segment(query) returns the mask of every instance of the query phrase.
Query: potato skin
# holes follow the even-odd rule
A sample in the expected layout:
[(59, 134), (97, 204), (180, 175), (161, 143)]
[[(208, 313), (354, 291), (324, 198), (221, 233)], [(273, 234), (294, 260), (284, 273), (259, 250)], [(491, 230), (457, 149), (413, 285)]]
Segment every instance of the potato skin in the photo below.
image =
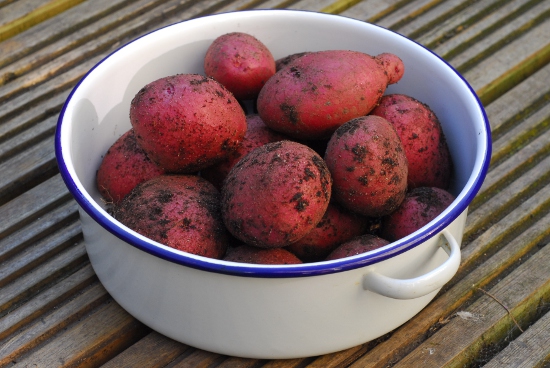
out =
[(284, 247), (298, 240), (314, 228), (321, 219), (327, 208), (330, 200), (332, 183), (330, 174), (322, 158), (310, 148), (292, 141), (281, 141), (264, 145), (255, 149), (242, 158), (231, 170), (224, 183), (222, 190), (222, 216), (228, 230), (237, 238), (247, 244), (264, 248)]
[(332, 201), (328, 207), (323, 217), (316, 227), (303, 237), (296, 242), (289, 245), (287, 249), (294, 254), (304, 262), (313, 262), (322, 260), (333, 250), (342, 243), (350, 240), (355, 237), (365, 233), (369, 224), (368, 219), (347, 210)]
[(301, 264), (302, 262), (299, 258), (284, 248), (259, 248), (254, 246), (244, 245), (228, 248), (227, 252), (223, 260), (235, 262), (257, 264), (270, 264), (274, 265), (283, 264)]
[(233, 166), (245, 155), (254, 149), (268, 143), (289, 139), (284, 135), (274, 131), (266, 126), (257, 114), (246, 115), (247, 130), (241, 145), (234, 151), (229, 154), (228, 158), (218, 163), (208, 167), (201, 171), (201, 176), (213, 183), (220, 191), (223, 184), (223, 181)]
[(351, 120), (338, 128), (329, 141), (325, 155), (325, 160), (333, 179), (333, 197), (335, 201), (352, 211), (370, 217), (378, 217), (386, 215), (395, 210), (404, 198), (407, 188), (407, 181), (408, 165), (402, 144), (395, 130), (387, 120), (377, 116), (366, 116)]
[(117, 205), (112, 210), (113, 217), (133, 230), (153, 240), (174, 248), (197, 255), (219, 259), (224, 255), (229, 241), (229, 237), (221, 218), (219, 193), (211, 183), (197, 176), (189, 175), (161, 175), (138, 185)]
[(368, 252), (382, 247), (391, 243), (386, 240), (371, 234), (366, 234), (361, 236), (360, 236), (353, 239), (340, 245), (327, 256), (326, 260), (333, 260), (352, 256)]
[(140, 90), (131, 102), (130, 119), (139, 144), (149, 157), (166, 171), (172, 173), (193, 173), (223, 159), (240, 145), (246, 131), (246, 120), (244, 112), (232, 94), (214, 79), (194, 74), (181, 74), (165, 77), (150, 83)]
[(391, 94), (383, 97), (377, 107), (370, 113), (387, 119), (395, 127), (402, 142), (409, 163), (408, 184), (409, 188), (424, 187), (437, 187), (445, 189), (449, 188), (452, 169), (452, 160), (440, 122), (434, 112), (425, 104), (409, 96), (401, 94)]
[(289, 62), (287, 66), (278, 71), (264, 86), (260, 92), (257, 102), (258, 113), (269, 127), (297, 139), (317, 139), (328, 138), (341, 125), (351, 119), (368, 114), (376, 105), (384, 93), (389, 81), (383, 61), (364, 53), (345, 50), (328, 50), (308, 53)]
[(205, 74), (217, 80), (233, 93), (237, 99), (255, 99), (263, 86), (266, 82), (275, 72), (276, 68), (273, 56), (268, 48), (259, 40), (249, 34), (238, 32), (232, 32), (221, 36), (215, 39), (208, 49), (205, 56), (204, 65)]
[(434, 187), (423, 187), (419, 188), (415, 188), (408, 193), (398, 209), (382, 219), (380, 232), (380, 236), (389, 241), (396, 241), (414, 232), (427, 224), (445, 210), (454, 200), (454, 196), (445, 190)]
[(138, 184), (165, 173), (156, 163), (149, 159), (145, 152), (138, 146), (133, 129), (130, 130), (117, 139), (104, 156), (96, 175), (96, 185), (100, 193), (105, 200), (111, 203), (118, 203)]

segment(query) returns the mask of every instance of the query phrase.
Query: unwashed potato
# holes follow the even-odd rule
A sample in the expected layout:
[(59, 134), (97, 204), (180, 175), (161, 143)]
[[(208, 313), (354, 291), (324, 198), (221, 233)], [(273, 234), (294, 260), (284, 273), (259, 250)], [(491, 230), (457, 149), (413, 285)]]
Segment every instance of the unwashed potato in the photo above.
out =
[(237, 99), (255, 99), (263, 86), (276, 71), (275, 61), (269, 49), (259, 40), (250, 34), (239, 32), (232, 32), (221, 36), (215, 39), (208, 49), (205, 56), (204, 65), (205, 74), (217, 80), (233, 93)]
[(454, 201), (455, 197), (444, 189), (433, 187), (416, 188), (407, 193), (406, 197), (397, 210), (382, 219), (380, 232), (380, 236), (389, 241), (396, 241), (410, 234), (424, 226), (434, 219), (448, 207)]
[(260, 92), (257, 101), (258, 114), (270, 128), (288, 135), (293, 138), (306, 140), (328, 138), (342, 124), (354, 118), (368, 114), (380, 100), (390, 82), (394, 82), (399, 78), (395, 71), (395, 64), (399, 58), (390, 59), (386, 54), (382, 59), (360, 52), (345, 50), (329, 50), (307, 53), (291, 61), (268, 80)]
[(158, 242), (176, 249), (202, 256), (219, 259), (224, 255), (229, 242), (229, 237), (221, 218), (219, 192), (213, 185), (206, 180), (197, 176), (189, 175), (161, 175), (138, 185), (117, 205), (111, 209), (113, 217), (136, 232)]
[(369, 234), (364, 235), (360, 236), (353, 239), (340, 245), (327, 256), (326, 260), (333, 260), (357, 255), (371, 251), (382, 247), (390, 243), (386, 240), (381, 238), (375, 235)]
[(174, 173), (192, 173), (216, 163), (224, 159), (242, 143), (246, 130), (246, 122), (245, 113), (231, 92), (214, 79), (195, 74), (180, 74), (162, 78), (148, 84), (137, 93), (131, 103), (130, 118), (138, 143), (151, 159), (167, 172)]
[(96, 175), (96, 185), (100, 193), (105, 200), (111, 203), (117, 203), (121, 200), (138, 184), (165, 173), (156, 163), (149, 159), (145, 152), (137, 144), (133, 128), (118, 138), (115, 142), (109, 149), (102, 160)]
[(339, 245), (357, 236), (364, 234), (368, 228), (369, 222), (365, 217), (358, 215), (347, 210), (335, 203), (331, 202), (322, 219), (313, 230), (296, 242), (286, 248), (305, 262), (313, 262), (322, 260), (333, 250)]
[(425, 104), (408, 95), (398, 94), (391, 94), (383, 97), (378, 105), (370, 114), (383, 117), (391, 122), (400, 137), (409, 163), (408, 184), (409, 188), (422, 187), (437, 187), (445, 189), (449, 187), (452, 168), (452, 160), (440, 122), (434, 112)]
[(227, 250), (227, 253), (223, 260), (235, 262), (258, 264), (270, 264), (274, 265), (287, 264), (300, 264), (303, 262), (289, 251), (283, 248), (259, 248), (254, 246), (244, 245), (239, 245), (241, 246), (232, 247)]
[(323, 159), (314, 151), (305, 145), (290, 141), (281, 141), (264, 145), (253, 150), (245, 156), (232, 168), (225, 181), (222, 190), (222, 214), (224, 222), (231, 233), (246, 244), (266, 248), (284, 247), (298, 240), (314, 228), (324, 215), (330, 200), (332, 183), (330, 174)]
[(229, 154), (228, 158), (218, 163), (201, 170), (201, 176), (213, 183), (220, 190), (224, 180), (233, 166), (245, 155), (254, 149), (268, 143), (284, 140), (289, 138), (284, 135), (274, 131), (266, 126), (257, 114), (246, 115), (247, 130), (241, 145), (236, 150)]
[(403, 146), (393, 126), (386, 120), (378, 116), (370, 115), (351, 120), (338, 128), (329, 141), (325, 155), (325, 160), (333, 179), (333, 197), (335, 201), (350, 210), (368, 217), (378, 217), (386, 215), (394, 211), (404, 199), (407, 188), (408, 165)]

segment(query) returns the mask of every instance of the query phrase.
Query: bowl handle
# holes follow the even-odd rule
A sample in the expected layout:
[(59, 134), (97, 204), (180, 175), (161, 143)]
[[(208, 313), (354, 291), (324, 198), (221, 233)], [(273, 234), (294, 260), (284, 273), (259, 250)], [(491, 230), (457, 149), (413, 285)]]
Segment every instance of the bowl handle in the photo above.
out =
[(443, 229), (442, 234), (447, 241), (440, 241), (439, 245), (445, 250), (449, 257), (445, 262), (433, 270), (421, 276), (410, 279), (395, 279), (376, 273), (374, 269), (363, 276), (363, 288), (365, 289), (387, 297), (397, 299), (414, 299), (428, 294), (438, 290), (452, 278), (456, 273), (460, 264), (461, 259), (460, 248), (457, 242), (451, 233), (447, 229)]

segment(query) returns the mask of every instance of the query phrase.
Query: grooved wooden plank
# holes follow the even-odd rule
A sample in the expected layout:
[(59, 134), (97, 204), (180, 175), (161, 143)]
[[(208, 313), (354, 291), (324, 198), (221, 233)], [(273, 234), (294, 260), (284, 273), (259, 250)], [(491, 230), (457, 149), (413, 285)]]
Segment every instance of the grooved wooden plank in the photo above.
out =
[(504, 94), (497, 100), (485, 106), (486, 113), (490, 117), (489, 120), (492, 132), (498, 131), (503, 126), (508, 125), (512, 122), (515, 122), (528, 112), (531, 106), (546, 93), (550, 93), (550, 88), (546, 82), (550, 77), (550, 64), (541, 69), (509, 91)]
[[(488, 34), (477, 42), (471, 44), (468, 48), (451, 58), (451, 63), (457, 68), (463, 70), (471, 68), (472, 64), (477, 64), (484, 58), (491, 56), (494, 52), (504, 48), (512, 40), (514, 35), (529, 30), (532, 26), (534, 20), (538, 18), (544, 19), (544, 14), (547, 14), (550, 7), (547, 1), (544, 1), (534, 7), (528, 12), (519, 15), (515, 18), (505, 23), (499, 23), (498, 28)], [(517, 55), (525, 56), (531, 54), (523, 52)], [(524, 37), (523, 40), (518, 42), (526, 42)], [(495, 24), (499, 20), (494, 20)], [(535, 41), (532, 46), (535, 46)]]
[(141, 324), (121, 308), (118, 304), (111, 300), (66, 330), (62, 332), (54, 339), (49, 341), (39, 348), (15, 363), (14, 367), (25, 367), (34, 364), (45, 367), (67, 367), (71, 366), (92, 367), (105, 362), (119, 351), (121, 351), (146, 333), (147, 328)]
[(0, 347), (0, 364), (6, 364), (16, 360), (22, 355), (34, 348), (43, 342), (51, 338), (72, 323), (87, 314), (101, 303), (108, 300), (109, 295), (100, 283), (95, 283), (89, 288), (69, 301), (51, 310), (39, 320), (26, 326), (15, 334), (6, 339)]
[(19, 303), (33, 296), (43, 287), (53, 282), (57, 279), (62, 278), (64, 274), (69, 273), (76, 267), (86, 261), (87, 257), (83, 244), (80, 243), (64, 251), (43, 263), (30, 272), (20, 277), (7, 286), (0, 288), (0, 315), (4, 314), (4, 312), (13, 308)]
[(0, 26), (4, 26), (6, 24), (11, 22), (16, 19), (20, 18), (36, 9), (37, 8), (48, 3), (51, 0), (28, 0), (26, 1), (19, 1), (13, 2), (7, 6), (0, 8)]
[[(0, 217), (2, 220), (0, 223), (0, 238), (3, 238), (21, 228), (25, 225), (33, 221), (60, 203), (69, 199), (70, 195), (60, 175), (56, 175), (18, 197), (0, 207)], [(45, 197), (44, 193), (49, 193)]]
[(339, 14), (348, 9), (361, 2), (360, 0), (338, 0), (320, 10), (323, 12), (334, 14)]
[(0, 144), (0, 162), (4, 161), (14, 156), (28, 148), (32, 148), (33, 144), (42, 140), (47, 139), (53, 142), (53, 135), (54, 135), (57, 123), (57, 116), (52, 116), (33, 125), (31, 129), (28, 129), (13, 137), (1, 143)]
[(545, 159), (508, 186), (500, 191), (488, 201), (474, 211), (468, 213), (466, 224), (464, 231), (464, 239), (468, 239), (477, 232), (497, 221), (501, 220), (503, 216), (507, 214), (542, 186), (548, 184), (550, 177), (550, 157), (546, 157)]
[(405, 356), (416, 346), (423, 341), (430, 328), (443, 325), (445, 320), (450, 316), (462, 305), (474, 296), (475, 287), (484, 287), (499, 277), (509, 267), (523, 257), (550, 235), (550, 213), (545, 216), (495, 254), (486, 262), (479, 265), (457, 282), (451, 281), (451, 286), (445, 288), (444, 293), (440, 295), (416, 316), (401, 327), (389, 334), (389, 338), (371, 349), (349, 366), (355, 368), (364, 367), (383, 368), (398, 361)]
[(53, 176), (57, 171), (57, 166), (54, 149), (53, 137), (48, 137), (0, 164), (0, 170), (3, 174), (0, 178), (0, 203), (4, 203), (9, 200), (14, 198), (38, 183), (36, 182), (45, 176)]
[(153, 331), (120, 354), (102, 366), (104, 368), (121, 368), (126, 367), (130, 368), (138, 366), (144, 368), (162, 368), (175, 360), (180, 355), (190, 349), (190, 347), (170, 339), (158, 333)]
[[(523, 7), (528, 7), (532, 2), (540, 0), (513, 0), (493, 11), (485, 12), (484, 16), (478, 21), (465, 27), (461, 24), (457, 24), (461, 19), (460, 17), (446, 26), (449, 30), (449, 34), (444, 33), (445, 29), (441, 29), (441, 27), (436, 27), (418, 39), (422, 43), (432, 47), (434, 51), (449, 61), (456, 55), (470, 47), (473, 47), (474, 43), (481, 40), (489, 34), (520, 15)], [(453, 25), (456, 28), (452, 29)], [(436, 41), (439, 44), (435, 45)]]
[(218, 354), (202, 350), (196, 350), (187, 356), (183, 359), (179, 361), (172, 366), (174, 368), (206, 368), (215, 366), (224, 359), (223, 355)]
[(262, 366), (267, 361), (256, 359), (250, 359), (234, 357), (229, 357), (217, 366), (217, 368), (254, 368)]
[(303, 0), (295, 3), (288, 7), (290, 9), (305, 10), (322, 11), (320, 10), (331, 5), (334, 3), (334, 0), (318, 0), (320, 1), (312, 0)]
[(431, 9), (439, 5), (444, 0), (414, 0), (397, 8), (392, 12), (383, 18), (377, 21), (377, 24), (386, 28), (393, 29), (397, 29), (403, 26), (417, 17), (427, 12)]
[(76, 202), (72, 200), (61, 204), (43, 215), (32, 222), (0, 240), (0, 262), (4, 262), (8, 258), (19, 252), (30, 244), (39, 240), (78, 218), (78, 208)]
[(516, 327), (506, 311), (496, 300), (506, 305), (517, 321), (524, 326), (531, 322), (530, 317), (540, 302), (548, 302), (550, 297), (550, 281), (548, 277), (550, 273), (550, 245), (543, 248), (491, 289), (490, 293), (495, 299), (485, 295), (465, 310), (469, 313), (480, 318), (474, 319), (454, 318), (447, 324), (398, 363), (394, 367), (456, 367), (469, 365), (485, 345), (499, 342), (507, 331)]
[(526, 172), (538, 162), (548, 155), (550, 148), (550, 132), (547, 131), (538, 137), (525, 147), (515, 153), (513, 157), (502, 162), (488, 173), (478, 194), (477, 201), (481, 200), (485, 201), (487, 197), (494, 195), (502, 185), (515, 179)]
[(35, 244), (26, 248), (22, 251), (0, 265), (0, 288), (28, 272), (33, 268), (72, 245), (82, 238), (80, 222), (73, 222), (73, 223), (41, 239)]
[(28, 13), (1, 26), (0, 27), (0, 41), (5, 40), (19, 33), (24, 31), (41, 22), (58, 14), (63, 12), (68, 9), (85, 0), (51, 0)]
[(16, 79), (29, 72), (58, 57), (60, 57), (70, 51), (87, 43), (93, 45), (98, 38), (120, 26), (130, 22), (135, 18), (149, 11), (155, 7), (164, 6), (165, 0), (140, 0), (132, 3), (101, 18), (97, 21), (78, 29), (55, 42), (52, 43), (0, 69), (0, 84), (3, 76), (4, 81)]
[(336, 353), (328, 354), (322, 356), (317, 358), (307, 365), (307, 367), (314, 368), (332, 368), (345, 367), (352, 363), (359, 357), (363, 355), (369, 348), (371, 344), (365, 343), (366, 344), (359, 345)]
[(48, 288), (42, 291), (23, 305), (0, 318), (0, 341), (6, 338), (6, 337), (25, 325), (30, 325), (37, 318), (46, 314), (52, 309), (57, 308), (57, 305), (72, 297), (76, 293), (88, 286), (93, 282), (97, 282), (97, 278), (93, 270), (90, 265), (85, 265), (82, 269), (78, 270), (73, 274)]
[(61, 23), (57, 17), (51, 18), (39, 24), (28, 30), (0, 43), (0, 68), (19, 59), (65, 36), (110, 13), (132, 1), (133, 0), (87, 0), (67, 10), (63, 14)]
[(541, 367), (550, 364), (550, 311), (512, 342), (502, 351), (484, 366), (484, 368), (498, 368), (506, 366), (520, 368)]
[(384, 1), (374, 0), (365, 0), (342, 12), (340, 15), (365, 21), (373, 23), (384, 17), (404, 4), (408, 2), (407, 0), (388, 0)]

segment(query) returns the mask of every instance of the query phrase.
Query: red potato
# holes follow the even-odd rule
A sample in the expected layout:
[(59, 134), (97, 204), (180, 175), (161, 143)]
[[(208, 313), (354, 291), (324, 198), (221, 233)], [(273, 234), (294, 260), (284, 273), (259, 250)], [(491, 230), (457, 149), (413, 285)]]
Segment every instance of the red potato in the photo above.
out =
[(410, 191), (398, 209), (389, 215), (383, 218), (381, 223), (380, 236), (389, 241), (396, 241), (412, 233), (426, 225), (446, 209), (454, 200), (454, 196), (445, 190), (438, 188), (423, 187), (421, 188), (416, 188)]
[(245, 155), (254, 149), (268, 143), (287, 139), (287, 137), (280, 133), (274, 131), (266, 126), (257, 114), (256, 114), (246, 116), (247, 126), (247, 130), (241, 145), (234, 151), (230, 154), (228, 158), (221, 162), (205, 169), (201, 171), (201, 176), (213, 183), (220, 190), (224, 180), (233, 166)]
[(384, 61), (361, 52), (342, 50), (329, 50), (308, 53), (292, 61), (270, 78), (260, 92), (257, 102), (258, 113), (266, 124), (271, 128), (286, 134), (293, 138), (307, 140), (328, 138), (340, 125), (354, 118), (366, 115), (375, 107), (384, 93), (390, 80)]
[(151, 159), (166, 171), (172, 173), (192, 173), (216, 163), (224, 159), (242, 143), (246, 130), (246, 120), (244, 112), (232, 94), (214, 79), (194, 74), (180, 74), (159, 79), (147, 85), (137, 93), (131, 103), (130, 118), (138, 143)]
[(276, 68), (273, 56), (268, 48), (260, 41), (251, 35), (245, 33), (233, 32), (221, 36), (215, 39), (208, 49), (205, 56), (204, 65), (205, 74), (217, 80), (233, 93), (237, 99), (247, 100), (256, 98), (259, 92), (268, 79), (275, 73)]
[(223, 259), (227, 261), (256, 264), (270, 264), (274, 265), (287, 264), (300, 264), (303, 262), (293, 254), (287, 250), (282, 248), (271, 248), (267, 249), (246, 245), (239, 245), (241, 246), (233, 247), (228, 249), (226, 255)]
[(202, 256), (219, 259), (224, 255), (229, 241), (229, 237), (221, 218), (219, 192), (211, 183), (197, 176), (189, 175), (163, 175), (154, 178), (137, 186), (117, 205), (112, 210), (113, 217), (133, 230), (155, 241), (182, 251)]
[(310, 148), (292, 141), (282, 141), (267, 144), (255, 149), (242, 158), (231, 170), (224, 183), (222, 190), (222, 216), (228, 230), (237, 238), (247, 244), (265, 248), (274, 248), (287, 246), (304, 236), (316, 226), (323, 216), (330, 200), (332, 183), (330, 174), (322, 158)]
[(109, 148), (102, 161), (96, 175), (96, 185), (100, 193), (106, 201), (117, 203), (121, 200), (138, 184), (165, 173), (156, 163), (149, 159), (145, 152), (137, 144), (133, 129), (130, 130), (124, 134)]
[(441, 125), (436, 115), (428, 106), (409, 96), (400, 94), (392, 94), (383, 97), (377, 107), (370, 114), (380, 116), (391, 122), (396, 129), (401, 140), (409, 163), (408, 184), (409, 188), (424, 187), (437, 187), (445, 189), (449, 187), (452, 168), (452, 161)]
[(367, 116), (351, 120), (338, 128), (329, 141), (325, 155), (325, 160), (333, 179), (333, 197), (335, 201), (350, 210), (368, 217), (378, 217), (386, 215), (397, 209), (404, 198), (407, 188), (408, 164), (402, 144), (393, 126), (386, 120), (377, 116)]
[(285, 57), (278, 59), (275, 61), (276, 67), (276, 71), (278, 71), (283, 68), (296, 59), (310, 52), (301, 52), (299, 53), (291, 54)]
[(364, 235), (360, 236), (353, 239), (340, 245), (327, 256), (326, 260), (332, 260), (349, 257), (368, 252), (382, 247), (391, 243), (377, 236), (370, 234), (366, 234)]
[(368, 226), (368, 219), (351, 212), (336, 204), (331, 202), (322, 219), (313, 230), (296, 242), (288, 246), (287, 249), (303, 261), (308, 262), (321, 261), (333, 250), (339, 245), (355, 237), (365, 233)]

